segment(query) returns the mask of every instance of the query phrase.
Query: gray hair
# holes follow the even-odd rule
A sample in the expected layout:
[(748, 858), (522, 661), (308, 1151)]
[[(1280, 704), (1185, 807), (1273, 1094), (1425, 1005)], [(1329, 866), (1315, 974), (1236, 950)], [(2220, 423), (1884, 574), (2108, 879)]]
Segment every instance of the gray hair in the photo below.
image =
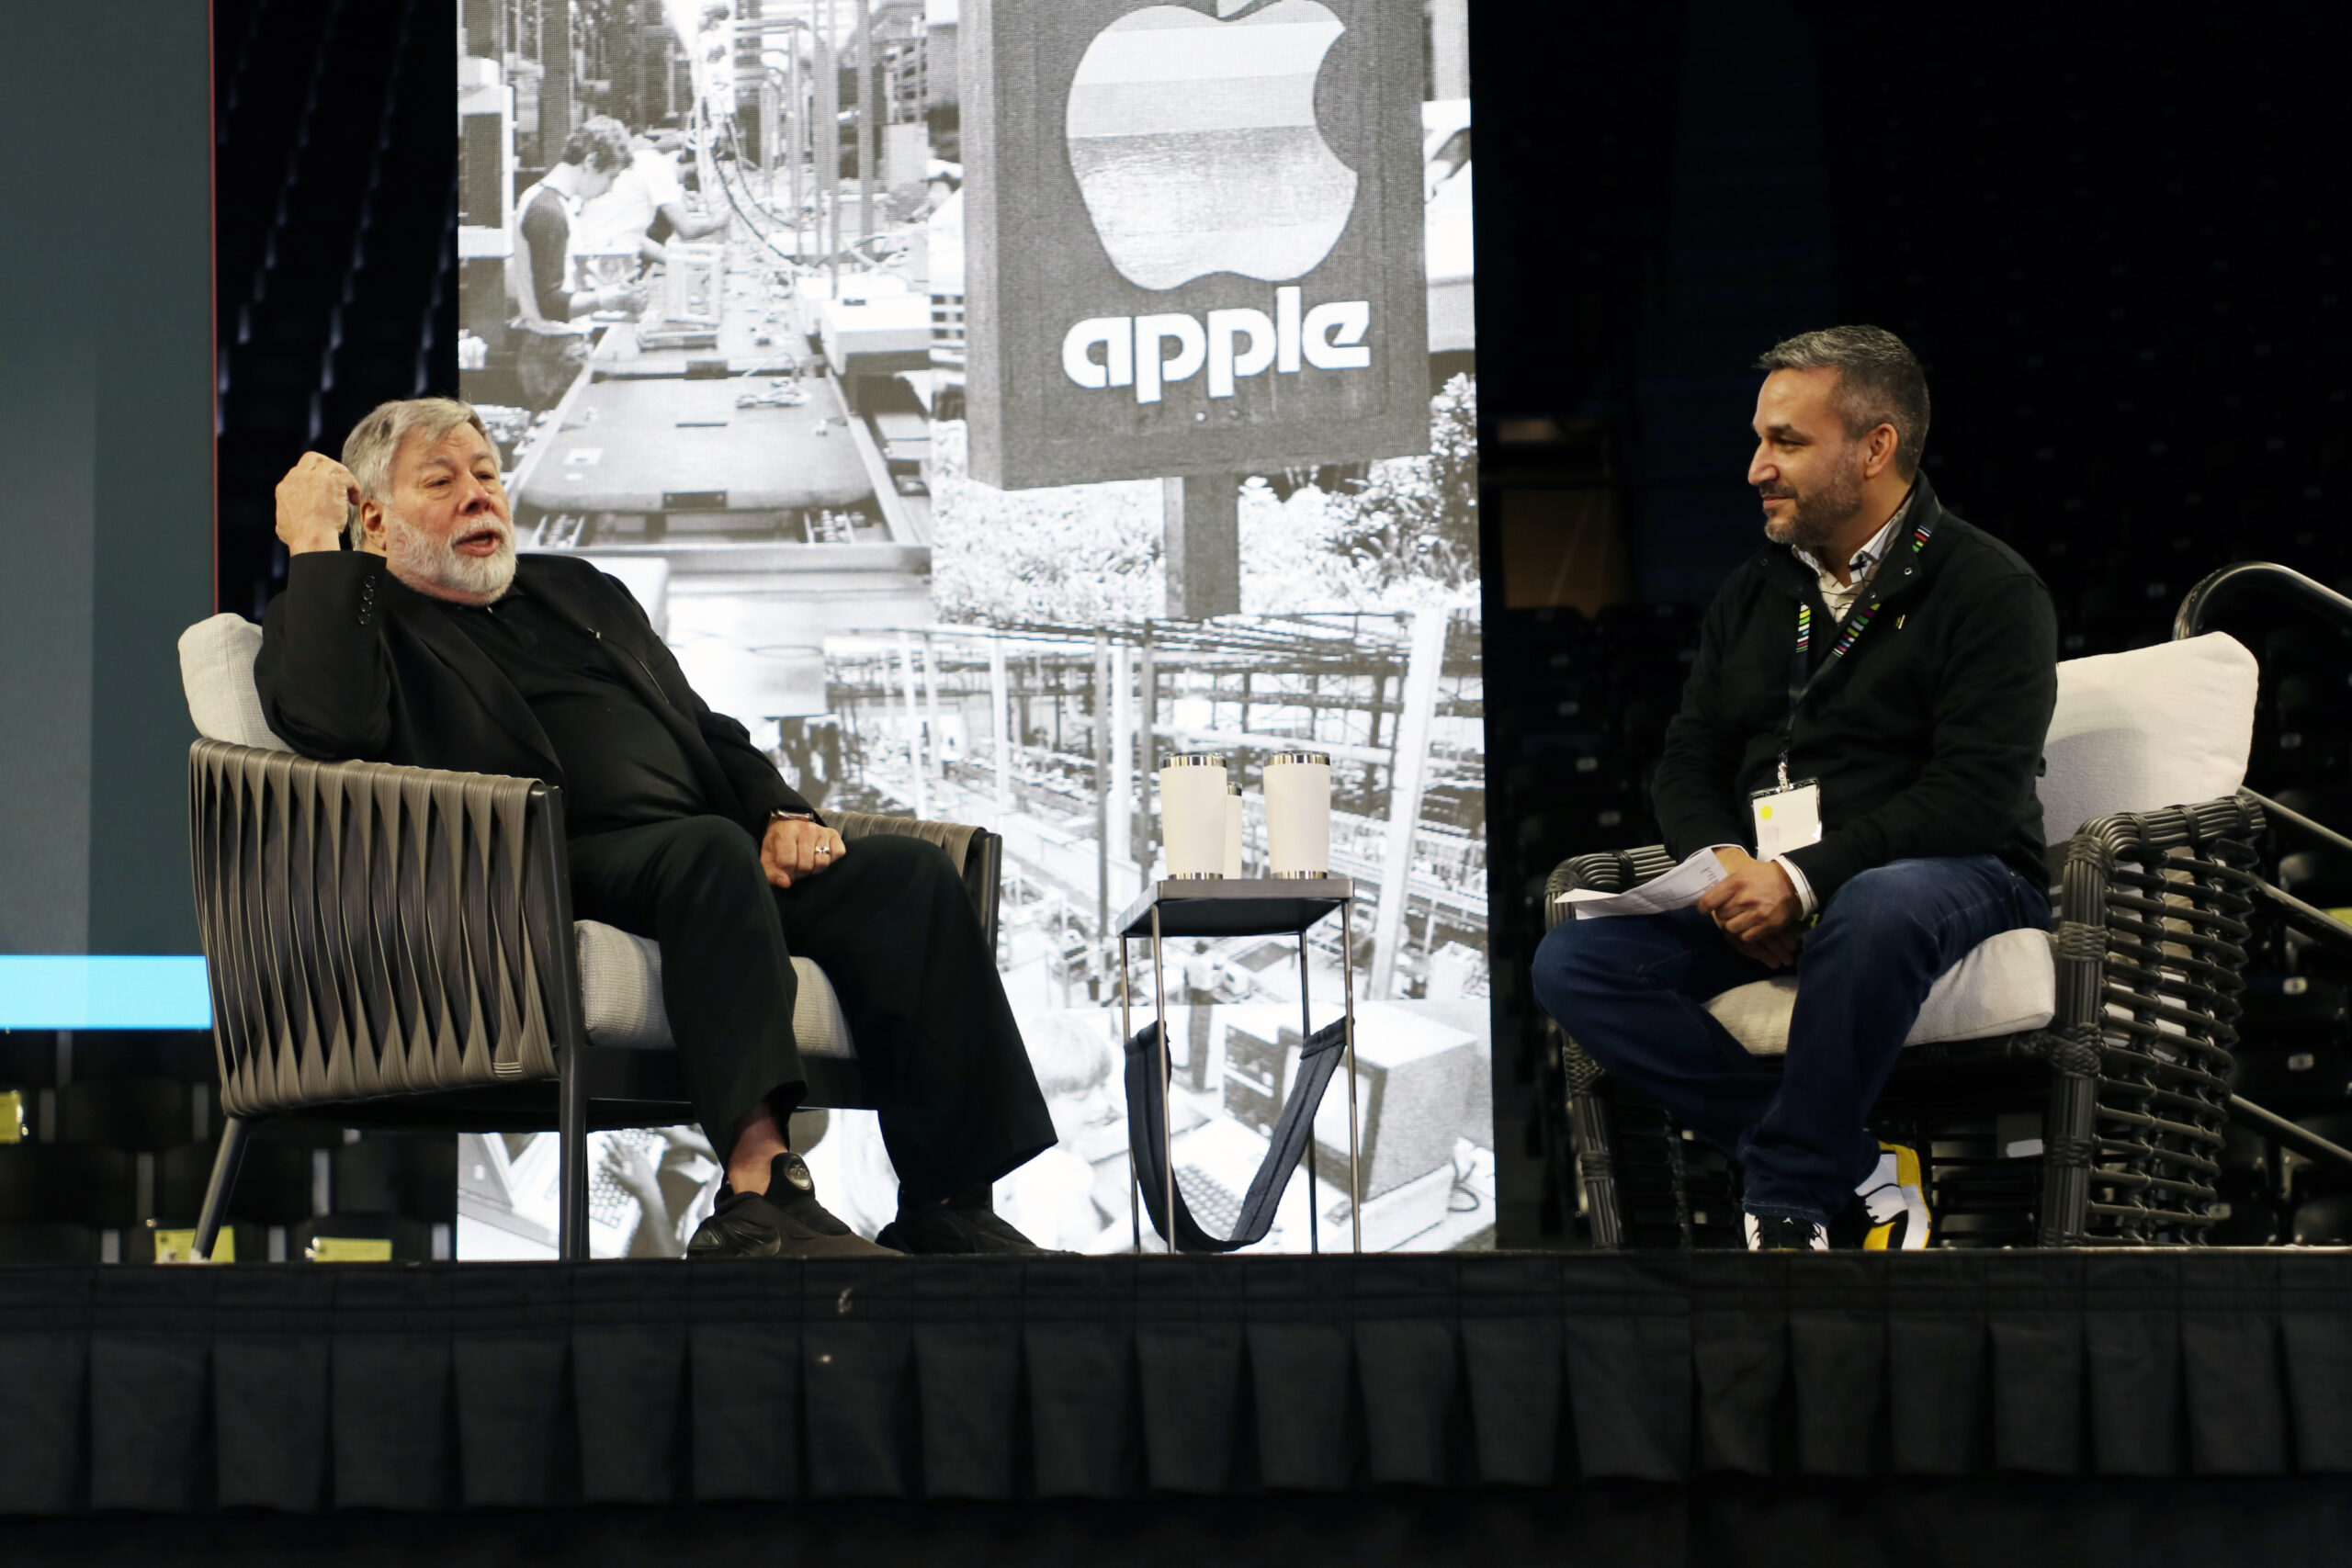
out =
[(1764, 371), (1833, 368), (1840, 373), (1835, 400), (1850, 438), (1858, 439), (1882, 423), (1893, 425), (1897, 434), (1895, 470), (1906, 480), (1917, 474), (1929, 426), (1930, 399), (1924, 372), (1913, 352), (1894, 333), (1871, 325), (1844, 325), (1802, 333), (1780, 342), (1757, 360), (1754, 367)]
[[(460, 424), (470, 424), (495, 449), (495, 446), (478, 413), (466, 402), (447, 397), (428, 397), (382, 402), (358, 422), (345, 442), (340, 459), (356, 480), (363, 499), (387, 500), (390, 487), (392, 464), (410, 435), (424, 433), (428, 447), (437, 445)], [(359, 512), (355, 506), (347, 517), (346, 531), (352, 549), (361, 548), (364, 541)]]

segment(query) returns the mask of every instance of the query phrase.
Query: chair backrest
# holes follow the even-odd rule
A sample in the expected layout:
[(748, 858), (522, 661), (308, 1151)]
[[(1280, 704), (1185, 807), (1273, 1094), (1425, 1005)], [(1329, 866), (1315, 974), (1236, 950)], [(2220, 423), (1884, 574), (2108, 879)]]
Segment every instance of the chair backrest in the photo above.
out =
[(2058, 697), (2045, 748), (2047, 770), (2037, 789), (2044, 810), (2045, 838), (2052, 844), (2064, 844), (2085, 821), (2120, 812), (2143, 812), (2227, 797), (2245, 783), (2260, 673), (2255, 655), (2226, 634), (2213, 633), (2126, 652), (2067, 660), (2058, 665)]
[(178, 649), (185, 694), (195, 727), (203, 738), (270, 750), (291, 751), (291, 747), (269, 729), (263, 713), (252, 671), (262, 642), (262, 627), (239, 615), (224, 612), (191, 626), (179, 637)]

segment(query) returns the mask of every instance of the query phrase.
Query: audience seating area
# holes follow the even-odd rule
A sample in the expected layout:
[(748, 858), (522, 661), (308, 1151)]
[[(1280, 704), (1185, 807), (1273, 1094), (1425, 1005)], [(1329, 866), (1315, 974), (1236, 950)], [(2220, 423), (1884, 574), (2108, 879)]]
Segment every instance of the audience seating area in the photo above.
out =
[(285, 569), (275, 548), (271, 492), (277, 479), (306, 446), (334, 452), (357, 417), (386, 397), (454, 388), (456, 357), (455, 199), (449, 146), (456, 114), (447, 8), (412, 0), (221, 0), (216, 6), (216, 279), (220, 604), (258, 617)]
[[(221, 1130), (212, 1041), (205, 1032), (12, 1032), (0, 1034), (0, 1106), (13, 1094), (23, 1110), (14, 1127), (0, 1117), (0, 1262), (155, 1262), (159, 1242), (184, 1253), (202, 1203)], [(393, 1258), (451, 1257), (455, 1218), (455, 1138), (446, 1135), (358, 1134), (326, 1125), (274, 1127), (249, 1145), (230, 1214), (237, 1259), (301, 1260), (317, 1238), (390, 1241)]]

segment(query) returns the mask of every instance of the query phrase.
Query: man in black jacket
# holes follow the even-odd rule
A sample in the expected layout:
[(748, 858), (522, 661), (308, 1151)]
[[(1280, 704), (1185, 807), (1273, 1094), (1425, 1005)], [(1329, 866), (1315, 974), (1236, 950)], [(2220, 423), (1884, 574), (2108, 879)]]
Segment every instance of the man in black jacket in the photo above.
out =
[[(1935, 978), (1999, 931), (2048, 923), (2041, 816), (2034, 790), (2056, 688), (2054, 616), (2044, 584), (2015, 551), (1942, 508), (1918, 465), (1929, 418), (1927, 382), (1908, 347), (1881, 328), (1841, 326), (1787, 340), (1764, 355), (1749, 479), (1762, 499), (1768, 544), (1732, 575), (1707, 613), (1698, 655), (1653, 785), (1667, 847), (1679, 858), (1712, 850), (1726, 874), (1690, 908), (1657, 915), (1563, 922), (1538, 950), (1534, 978), (1541, 1003), (1605, 1068), (1742, 1162), (1750, 1247), (1826, 1247), (1829, 1223), (1860, 1201), (1871, 1247), (1924, 1247), (1928, 1224), (1915, 1154), (1871, 1139), (1864, 1125)], [(1793, 964), (1802, 976), (1783, 1071), (1753, 1059), (1701, 1003)]]
[(382, 404), (354, 429), (340, 462), (308, 453), (277, 489), (277, 530), (290, 552), (287, 591), (270, 605), (254, 678), (270, 727), (303, 754), (541, 778), (563, 788), (574, 913), (657, 939), (663, 953), (663, 999), (700, 1121), (727, 1165), (729, 1191), (689, 1246), (690, 1255), (838, 1256), (879, 1252), (818, 1205), (808, 1169), (783, 1135), (805, 1080), (792, 1032), (795, 953), (816, 961), (834, 986), (882, 1098), (881, 1129), (900, 1180), (900, 1213), (881, 1242), (911, 1253), (1035, 1250), (986, 1208), (952, 1202), (1049, 1147), (1056, 1136), (982, 932), (955, 868), (936, 845), (886, 834), (850, 847), (786, 783), (740, 724), (704, 705), (627, 588), (583, 560), (548, 553), (518, 557), (494, 448), (470, 408), (448, 399)]

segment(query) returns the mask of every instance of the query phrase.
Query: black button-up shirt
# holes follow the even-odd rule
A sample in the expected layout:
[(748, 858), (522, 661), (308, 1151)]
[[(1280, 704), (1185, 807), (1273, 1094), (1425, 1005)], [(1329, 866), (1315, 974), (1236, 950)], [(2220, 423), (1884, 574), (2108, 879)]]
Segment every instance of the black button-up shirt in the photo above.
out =
[(674, 819), (709, 811), (689, 761), (670, 729), (612, 664), (619, 653), (528, 592), (519, 582), (489, 607), (450, 607), (455, 618), (519, 692), (539, 722), (565, 774), (565, 830), (572, 836)]

